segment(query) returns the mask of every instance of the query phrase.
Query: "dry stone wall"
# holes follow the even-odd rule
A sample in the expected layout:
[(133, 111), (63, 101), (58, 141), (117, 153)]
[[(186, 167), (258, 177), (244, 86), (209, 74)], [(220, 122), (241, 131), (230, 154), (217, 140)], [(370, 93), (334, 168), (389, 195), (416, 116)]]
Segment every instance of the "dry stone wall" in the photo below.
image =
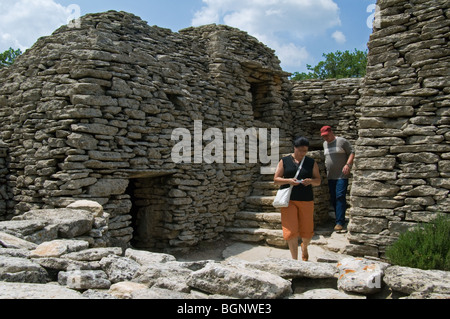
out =
[(352, 189), (352, 206), (349, 238), (355, 245), (349, 248), (351, 253), (379, 256), (403, 232), (419, 222), (427, 222), (439, 213), (448, 213), (450, 205), (449, 193), (450, 123), (450, 49), (449, 45), (450, 25), (450, 5), (448, 1), (435, 0), (431, 1), (417, 0), (406, 1), (398, 0), (381, 0), (377, 2), (381, 12), (369, 42), (369, 62), (361, 101), (361, 113), (355, 176)]
[[(80, 26), (59, 28), (51, 37), (42, 38), (11, 67), (0, 70), (0, 179), (0, 220), (8, 220), (34, 210), (65, 207), (74, 201), (86, 199), (96, 201), (104, 207), (108, 225), (98, 233), (101, 242), (107, 237), (111, 245), (127, 245), (132, 239), (138, 248), (186, 247), (217, 236), (233, 223), (236, 213), (244, 208), (245, 198), (251, 194), (252, 184), (260, 180), (260, 165), (251, 163), (195, 163), (195, 147), (189, 151), (191, 163), (174, 163), (170, 155), (176, 142), (171, 138), (174, 130), (181, 128), (195, 135), (195, 121), (202, 121), (202, 132), (211, 127), (225, 133), (226, 128), (280, 128), (281, 154), (292, 151), (290, 141), (297, 135), (309, 136), (314, 150), (321, 150), (322, 144), (318, 131), (323, 124), (332, 125), (337, 133), (355, 143), (357, 154), (352, 191), (349, 231), (349, 254), (382, 256), (386, 247), (411, 226), (434, 217), (438, 212), (449, 212), (449, 74), (449, 2), (442, 0), (378, 0), (380, 10), (369, 44), (369, 64), (366, 78), (291, 83), (273, 51), (244, 32), (229, 27), (212, 25), (182, 30), (177, 33), (150, 25), (131, 14), (113, 11), (82, 17)], [(318, 191), (319, 200), (327, 204), (326, 187)], [(205, 139), (197, 148), (204, 148), (212, 139)]]
[[(64, 207), (78, 199), (94, 200), (101, 204), (109, 215), (109, 230), (113, 244), (127, 244), (133, 236), (140, 239), (152, 233), (153, 240), (142, 240), (136, 244), (148, 248), (164, 246), (191, 246), (202, 240), (217, 237), (232, 218), (247, 194), (259, 168), (253, 163), (173, 163), (171, 152), (176, 142), (171, 137), (175, 129), (186, 129), (194, 136), (194, 121), (202, 121), (202, 132), (209, 128), (216, 128), (224, 133), (226, 128), (263, 128), (282, 127), (283, 109), (287, 102), (287, 73), (283, 72), (273, 51), (245, 33), (226, 26), (207, 26), (182, 30), (178, 33), (149, 25), (131, 13), (110, 12), (82, 17), (80, 27), (61, 27), (50, 37), (42, 38), (10, 68), (0, 71), (0, 113), (1, 137), (8, 148), (7, 165), (8, 206), (15, 209), (2, 212), (2, 219), (8, 219), (31, 210)], [(133, 223), (151, 222), (134, 228), (144, 233), (133, 233)]]
[[(330, 206), (328, 184), (325, 163), (325, 158), (323, 152), (323, 140), (320, 134), (320, 130), (323, 126), (328, 125), (332, 126), (336, 135), (348, 139), (354, 147), (358, 138), (358, 134), (360, 111), (359, 101), (364, 79), (340, 79), (338, 80), (307, 80), (293, 83), (290, 100), (291, 113), (293, 118), (291, 130), (292, 137), (299, 136), (306, 136), (310, 141), (310, 152), (309, 156), (313, 156), (319, 165), (322, 180), (322, 184), (318, 187), (314, 187), (316, 221), (323, 223), (327, 222), (330, 218), (330, 213), (334, 209)], [(350, 177), (350, 183), (348, 201), (348, 205), (350, 208), (350, 194), (352, 179)]]
[(307, 80), (293, 83), (291, 94), (290, 102), (293, 118), (293, 126), (292, 128), (294, 136), (304, 135), (310, 139), (311, 149), (318, 150), (323, 150), (323, 140), (320, 135), (320, 130), (323, 126), (328, 125), (332, 126), (336, 135), (346, 138), (354, 145), (358, 138), (358, 134), (360, 111), (359, 101), (364, 79), (340, 79), (338, 80)]
[(8, 175), (7, 160), (8, 146), (0, 140), (0, 221), (2, 220), (2, 216), (6, 215), (7, 209), (8, 200), (10, 196), (7, 191), (7, 173)]

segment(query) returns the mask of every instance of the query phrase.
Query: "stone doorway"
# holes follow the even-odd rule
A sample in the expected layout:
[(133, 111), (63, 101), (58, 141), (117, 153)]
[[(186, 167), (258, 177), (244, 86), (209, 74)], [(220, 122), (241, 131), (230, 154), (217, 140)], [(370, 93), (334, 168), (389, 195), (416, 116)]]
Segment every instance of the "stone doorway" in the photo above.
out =
[(248, 63), (242, 63), (246, 81), (248, 85), (247, 89), (251, 97), (251, 103), (254, 119), (263, 123), (272, 123), (274, 116), (278, 116), (274, 110), (279, 110), (281, 105), (283, 104), (282, 89), (282, 81), (281, 76), (263, 69), (256, 65), (252, 65)]
[(265, 101), (268, 96), (270, 92), (270, 87), (268, 83), (264, 82), (259, 82), (253, 81), (255, 82), (250, 82), (250, 92), (252, 96), (252, 107), (255, 119), (260, 120), (264, 119), (264, 113), (266, 109)]
[(169, 232), (164, 227), (165, 223), (171, 221), (171, 215), (167, 200), (167, 196), (171, 189), (171, 185), (168, 183), (171, 173), (165, 172), (147, 172), (149, 173), (135, 175), (130, 178), (130, 182), (126, 192), (130, 197), (132, 205), (130, 212), (132, 219), (133, 237), (130, 243), (133, 247), (141, 249), (157, 251), (166, 248), (171, 237)]

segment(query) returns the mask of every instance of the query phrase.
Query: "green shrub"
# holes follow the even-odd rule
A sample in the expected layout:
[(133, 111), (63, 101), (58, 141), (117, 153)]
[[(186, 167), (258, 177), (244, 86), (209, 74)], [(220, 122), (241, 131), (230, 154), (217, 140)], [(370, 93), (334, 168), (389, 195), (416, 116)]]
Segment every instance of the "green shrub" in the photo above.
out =
[(418, 226), (412, 230), (402, 234), (396, 242), (386, 250), (386, 255), (390, 262), (396, 265), (427, 270), (432, 269), (450, 271), (450, 217), (445, 215), (441, 215), (432, 222)]

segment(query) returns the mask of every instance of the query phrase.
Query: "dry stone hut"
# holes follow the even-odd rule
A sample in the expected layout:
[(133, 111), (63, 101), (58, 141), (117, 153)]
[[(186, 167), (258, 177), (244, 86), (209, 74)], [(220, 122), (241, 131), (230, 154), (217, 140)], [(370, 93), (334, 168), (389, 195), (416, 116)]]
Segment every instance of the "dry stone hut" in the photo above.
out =
[(273, 51), (245, 33), (225, 26), (208, 26), (183, 30), (178, 33), (149, 25), (134, 15), (122, 12), (109, 12), (84, 16), (78, 25), (61, 27), (50, 37), (42, 38), (10, 68), (1, 71), (0, 119), (7, 171), (4, 175), (8, 183), (2, 186), (3, 220), (30, 210), (63, 207), (77, 199), (87, 199), (99, 202), (110, 216), (108, 229), (112, 244), (128, 243), (133, 239), (137, 247), (152, 248), (191, 246), (203, 240), (215, 238), (231, 223), (260, 172), (259, 165), (248, 161), (228, 163), (223, 160), (208, 164), (202, 160), (202, 149), (209, 141), (200, 146), (200, 162), (188, 153), (186, 163), (174, 163), (171, 153), (177, 140), (173, 140), (173, 132), (178, 129), (190, 132), (194, 141), (195, 123), (200, 123), (200, 144), (206, 129), (213, 128), (225, 133), (227, 129), (268, 128), (283, 127), (288, 107), (288, 88), (287, 73), (283, 72)]
[[(275, 189), (269, 184), (272, 176), (261, 174), (261, 153), (256, 162), (250, 160), (257, 150), (248, 146), (252, 138), (270, 143), (278, 130), (281, 154), (291, 151), (290, 140), (298, 134), (311, 137), (313, 155), (323, 167), (319, 129), (324, 124), (333, 124), (338, 135), (346, 137), (356, 145), (357, 156), (353, 179), (350, 216), (348, 254), (382, 256), (386, 248), (399, 234), (418, 222), (427, 221), (438, 213), (449, 211), (450, 124), (449, 119), (449, 61), (450, 4), (443, 0), (379, 0), (374, 32), (369, 42), (369, 63), (366, 78), (291, 83), (272, 50), (244, 32), (225, 26), (212, 25), (182, 30), (177, 33), (149, 25), (134, 15), (122, 12), (110, 12), (87, 15), (77, 24), (60, 28), (53, 35), (41, 39), (9, 68), (0, 70), (0, 182), (0, 220), (9, 220), (28, 211), (64, 207), (79, 199), (94, 200), (101, 204), (109, 216), (107, 226), (100, 236), (112, 245), (132, 244), (140, 248), (157, 249), (192, 246), (204, 240), (214, 239), (226, 232), (239, 239), (280, 244), (279, 215), (269, 206)], [(245, 161), (227, 162), (218, 145), (226, 146), (227, 129), (248, 131), (247, 143), (233, 145), (245, 154)], [(325, 184), (316, 190), (317, 224), (327, 218), (328, 198)], [(172, 151), (179, 141), (175, 132), (191, 136), (192, 148), (183, 149), (184, 162), (174, 162)], [(202, 156), (206, 148), (216, 161), (206, 162)], [(193, 143), (197, 136), (202, 143)], [(211, 153), (210, 145), (218, 146)]]

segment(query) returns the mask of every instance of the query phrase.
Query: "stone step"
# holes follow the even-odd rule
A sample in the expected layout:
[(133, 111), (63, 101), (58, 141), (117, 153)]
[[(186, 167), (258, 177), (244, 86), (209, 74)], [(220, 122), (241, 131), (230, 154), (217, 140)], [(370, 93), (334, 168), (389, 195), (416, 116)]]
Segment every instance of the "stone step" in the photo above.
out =
[(259, 181), (252, 184), (253, 188), (256, 189), (263, 189), (278, 190), (279, 186), (280, 185), (276, 185), (273, 181), (273, 177), (272, 176), (272, 180), (266, 181)]
[(280, 213), (261, 212), (257, 212), (241, 211), (236, 214), (235, 219), (233, 226), (237, 228), (253, 228), (274, 229), (281, 229), (281, 217)]
[(252, 196), (275, 196), (277, 191), (278, 191), (279, 187), (278, 185), (275, 185), (273, 181), (258, 181), (260, 182), (255, 182), (253, 185), (253, 191)]
[(273, 208), (271, 209), (274, 209), (272, 205), (273, 201), (275, 198), (275, 196), (250, 196), (246, 198), (246, 203), (250, 205), (261, 206), (269, 206)]
[(280, 212), (257, 212), (245, 211), (241, 211), (236, 213), (236, 219), (245, 220), (250, 220), (254, 221), (271, 223), (276, 224), (280, 224), (281, 222), (281, 217)]
[(252, 193), (252, 196), (262, 196), (267, 197), (276, 196), (277, 192), (277, 190), (263, 189), (254, 189)]
[(273, 181), (275, 172), (274, 170), (272, 174), (261, 175), (258, 182), (269, 182), (273, 183)]
[(286, 248), (287, 244), (283, 237), (282, 229), (277, 230), (273, 229), (253, 228), (241, 228), (229, 227), (224, 230), (232, 240), (253, 243), (265, 243), (271, 246)]

